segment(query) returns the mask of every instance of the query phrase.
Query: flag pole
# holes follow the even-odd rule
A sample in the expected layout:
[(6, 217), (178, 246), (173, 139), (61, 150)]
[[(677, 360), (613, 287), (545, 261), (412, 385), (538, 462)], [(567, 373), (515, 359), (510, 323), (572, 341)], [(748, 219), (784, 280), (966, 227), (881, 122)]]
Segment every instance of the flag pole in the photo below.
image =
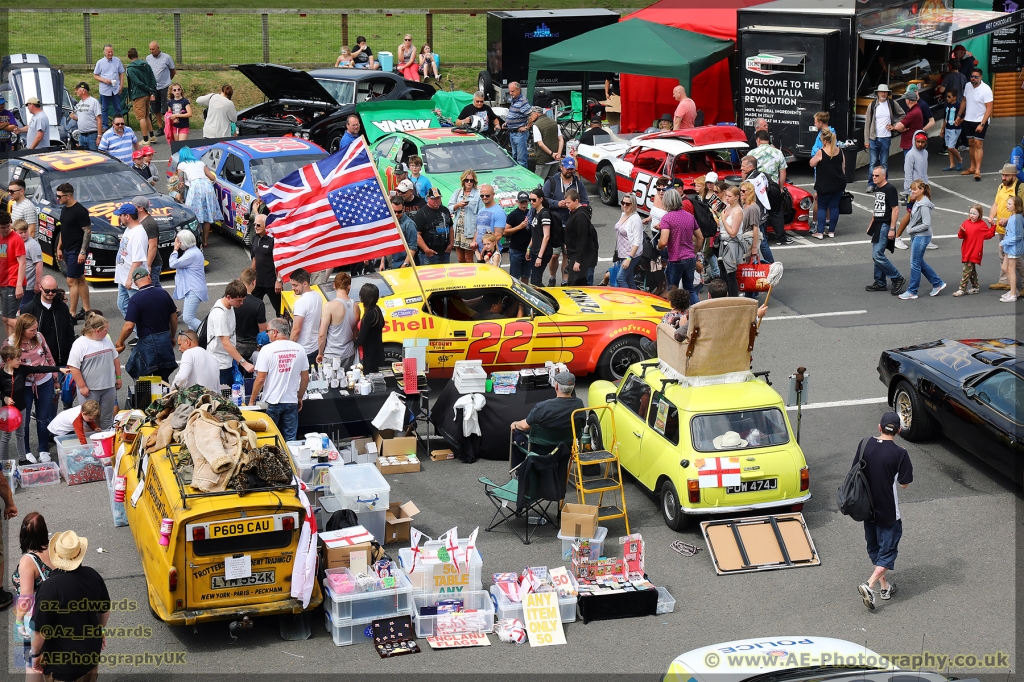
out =
[[(429, 305), (426, 294), (421, 281), (418, 275), (411, 248), (407, 242), (399, 221), (393, 210), (393, 206), (390, 200), (390, 196), (388, 191), (382, 182), (375, 166), (373, 175), (385, 198), (385, 202), (391, 216), (394, 221), (408, 258), (412, 264), (411, 267), (416, 282), (423, 298), (424, 305)], [(372, 157), (367, 147), (367, 153), (370, 158), (372, 164)], [(365, 145), (362, 137), (360, 141)]]

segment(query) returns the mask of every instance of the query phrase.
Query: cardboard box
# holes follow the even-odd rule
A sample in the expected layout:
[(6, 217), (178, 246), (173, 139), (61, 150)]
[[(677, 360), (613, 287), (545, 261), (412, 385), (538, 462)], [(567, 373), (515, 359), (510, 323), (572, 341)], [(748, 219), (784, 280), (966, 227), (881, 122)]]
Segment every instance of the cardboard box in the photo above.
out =
[(376, 435), (375, 441), (378, 455), (386, 457), (404, 455), (416, 455), (418, 442), (416, 436), (391, 437), (387, 437), (385, 432), (381, 432)]
[(323, 568), (350, 568), (350, 552), (364, 550), (369, 553), (371, 549), (369, 533), (360, 525), (336, 531), (321, 532), (318, 537)]
[(453, 451), (449, 449), (432, 450), (430, 454), (432, 461), (440, 461), (453, 460), (455, 456)]
[(362, 464), (375, 462), (378, 455), (376, 441), (372, 438), (358, 438), (351, 441), (356, 451), (350, 463)]
[(561, 514), (561, 531), (564, 536), (587, 538), (594, 538), (598, 524), (599, 506), (568, 503), (563, 506)]
[(416, 459), (410, 462), (410, 455), (392, 455), (397, 458), (398, 463), (383, 462), (379, 457), (375, 463), (379, 471), (383, 474), (395, 474), (419, 472), (421, 468), (420, 460)]
[(408, 542), (410, 538), (410, 531), (413, 518), (420, 511), (413, 502), (409, 501), (403, 504), (392, 501), (386, 514), (385, 539), (384, 544), (395, 542)]

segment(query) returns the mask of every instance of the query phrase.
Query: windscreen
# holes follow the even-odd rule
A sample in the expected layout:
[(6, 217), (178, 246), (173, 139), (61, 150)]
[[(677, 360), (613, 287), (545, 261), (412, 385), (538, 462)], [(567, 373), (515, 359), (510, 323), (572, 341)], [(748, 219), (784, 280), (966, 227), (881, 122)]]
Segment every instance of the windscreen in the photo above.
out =
[(316, 153), (315, 154), (273, 157), (255, 159), (250, 162), (250, 169), (253, 182), (257, 185), (263, 185), (269, 188), (291, 173), (301, 168), (325, 157), (327, 153)]
[(742, 450), (786, 444), (790, 438), (782, 412), (777, 407), (726, 413), (699, 415), (694, 417), (691, 421), (692, 440), (694, 449), (701, 452), (712, 452), (732, 450)]
[(57, 186), (65, 182), (71, 182), (75, 189), (75, 197), (77, 201), (87, 203), (103, 201), (130, 201), (132, 197), (139, 195), (153, 195), (158, 194), (142, 176), (129, 168), (110, 170), (110, 166), (104, 166), (101, 171), (76, 174), (57, 173), (49, 175), (51, 187), (55, 195)]
[(425, 173), (459, 173), (471, 169), (478, 172), (497, 170), (511, 167), (515, 164), (505, 151), (493, 141), (488, 139), (473, 139), (467, 141), (424, 146), (422, 152)]

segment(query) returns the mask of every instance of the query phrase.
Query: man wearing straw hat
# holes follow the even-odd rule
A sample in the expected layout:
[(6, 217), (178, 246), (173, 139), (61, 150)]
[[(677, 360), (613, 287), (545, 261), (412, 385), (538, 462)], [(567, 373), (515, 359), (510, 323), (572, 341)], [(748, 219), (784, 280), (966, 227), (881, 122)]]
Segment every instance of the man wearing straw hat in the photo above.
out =
[(29, 656), (42, 667), (46, 680), (89, 682), (96, 680), (103, 642), (102, 629), (106, 627), (110, 613), (110, 600), (107, 588), (97, 570), (81, 565), (89, 546), (87, 539), (71, 531), (56, 533), (49, 541), (49, 552), (54, 571), (38, 586), (32, 617), (34, 629)]

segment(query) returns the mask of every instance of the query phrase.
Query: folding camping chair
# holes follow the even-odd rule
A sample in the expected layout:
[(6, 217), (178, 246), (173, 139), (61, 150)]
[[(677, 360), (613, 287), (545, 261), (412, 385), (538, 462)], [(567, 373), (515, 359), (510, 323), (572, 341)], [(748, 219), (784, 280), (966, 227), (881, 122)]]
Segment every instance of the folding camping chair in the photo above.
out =
[[(518, 469), (528, 455), (532, 453), (541, 454), (552, 454), (560, 444), (571, 445), (573, 438), (573, 431), (571, 425), (563, 429), (553, 429), (535, 425), (528, 432), (514, 431), (510, 440), (510, 452), (509, 456), (510, 476), (516, 479)], [(516, 441), (516, 434), (525, 435), (526, 439), (525, 443)]]
[[(558, 513), (565, 495), (565, 485), (571, 453), (568, 442), (561, 442), (549, 453), (528, 452), (519, 468), (524, 473), (500, 486), (484, 476), (478, 479), (484, 486), (485, 493), (496, 509), (491, 522), (485, 530), (490, 531), (503, 524), (507, 525), (524, 544), (529, 544), (538, 526), (545, 522), (557, 528), (557, 512), (552, 519), (550, 507), (554, 502)], [(527, 523), (525, 537), (511, 521), (524, 517)], [(538, 520), (532, 525), (530, 521), (531, 512), (535, 512)]]
[(564, 109), (556, 112), (556, 120), (562, 130), (563, 136), (566, 140), (577, 139), (583, 131), (583, 96), (581, 92), (577, 91), (571, 91), (570, 109), (566, 113)]

